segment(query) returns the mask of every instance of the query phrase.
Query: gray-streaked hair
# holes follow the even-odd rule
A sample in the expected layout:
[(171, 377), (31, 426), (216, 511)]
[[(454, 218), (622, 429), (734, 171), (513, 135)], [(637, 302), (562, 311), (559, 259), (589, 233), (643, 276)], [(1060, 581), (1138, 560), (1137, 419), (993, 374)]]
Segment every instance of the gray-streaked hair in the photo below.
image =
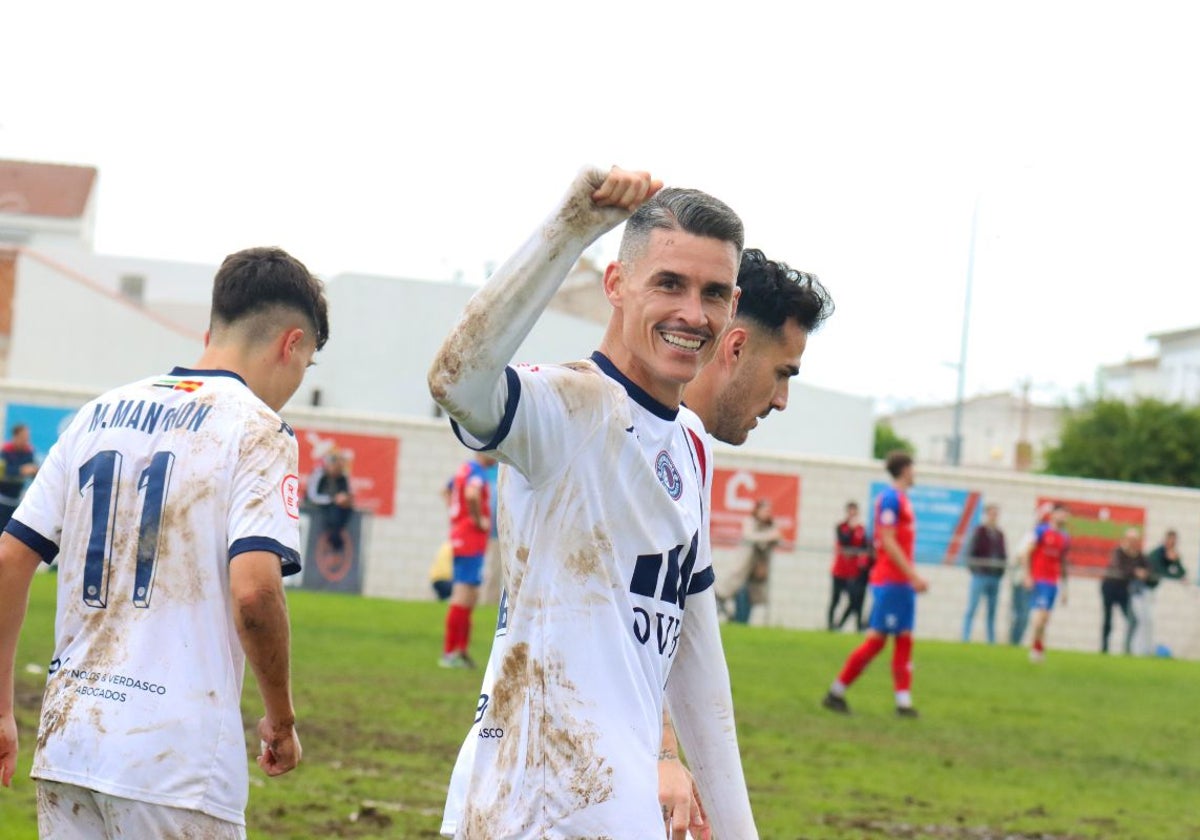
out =
[(702, 191), (682, 188), (667, 188), (661, 190), (637, 209), (626, 223), (618, 255), (621, 262), (628, 262), (638, 255), (654, 229), (669, 230), (681, 230), (692, 235), (711, 238), (735, 245), (739, 260), (744, 244), (744, 229), (741, 219), (728, 205)]

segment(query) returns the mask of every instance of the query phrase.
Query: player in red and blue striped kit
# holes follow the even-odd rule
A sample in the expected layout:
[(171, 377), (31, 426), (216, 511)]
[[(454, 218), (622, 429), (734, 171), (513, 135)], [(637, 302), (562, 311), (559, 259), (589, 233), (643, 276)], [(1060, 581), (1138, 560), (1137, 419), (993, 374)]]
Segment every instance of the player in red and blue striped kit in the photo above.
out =
[(1064, 504), (1055, 504), (1048, 519), (1039, 523), (1035, 529), (1032, 543), (1026, 546), (1021, 558), (1028, 568), (1025, 585), (1032, 592), (1030, 601), (1033, 638), (1030, 654), (1031, 661), (1038, 663), (1043, 662), (1045, 636), (1050, 616), (1059, 597), (1061, 580), (1061, 602), (1066, 605), (1067, 555), (1071, 540), (1065, 528), (1070, 514)]
[(916, 571), (914, 563), (915, 519), (906, 491), (915, 482), (912, 456), (904, 452), (892, 452), (886, 460), (886, 467), (893, 480), (893, 486), (883, 492), (876, 501), (874, 531), (876, 562), (871, 574), (873, 604), (866, 639), (850, 656), (822, 702), (825, 707), (835, 712), (850, 713), (844, 693), (886, 645), (888, 636), (895, 637), (892, 669), (898, 715), (916, 717), (911, 697), (911, 660), (916, 594), (927, 590), (927, 583)]
[(464, 462), (453, 477), (449, 489), (450, 540), (453, 553), (453, 584), (447, 616), (443, 655), (439, 663), (442, 667), (474, 667), (468, 653), (472, 610), (476, 604), (483, 575), (484, 558), (491, 529), (491, 502), (486, 472), (495, 462), (489, 455), (477, 454), (474, 459)]

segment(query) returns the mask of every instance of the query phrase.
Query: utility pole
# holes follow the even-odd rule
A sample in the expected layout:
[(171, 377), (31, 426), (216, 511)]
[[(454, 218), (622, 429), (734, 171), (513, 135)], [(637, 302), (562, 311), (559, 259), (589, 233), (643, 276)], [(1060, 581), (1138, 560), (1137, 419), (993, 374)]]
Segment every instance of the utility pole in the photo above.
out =
[(950, 441), (950, 463), (955, 466), (961, 465), (962, 449), (962, 420), (964, 400), (966, 360), (968, 345), (971, 302), (979, 201), (977, 196), (973, 209), (965, 294), (964, 310), (962, 326), (960, 352), (957, 368), (958, 372), (956, 398), (953, 419), (953, 429)]

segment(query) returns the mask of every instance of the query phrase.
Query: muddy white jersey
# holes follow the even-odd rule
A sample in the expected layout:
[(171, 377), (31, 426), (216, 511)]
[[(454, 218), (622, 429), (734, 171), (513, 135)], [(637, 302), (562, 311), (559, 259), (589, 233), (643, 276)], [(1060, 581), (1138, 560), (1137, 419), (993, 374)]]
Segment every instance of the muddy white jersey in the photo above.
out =
[(78, 785), (116, 796), (200, 811), (241, 825), (248, 792), (247, 755), (240, 705), (245, 661), (231, 613), (228, 564), (240, 552), (266, 551), (279, 555), (285, 575), (299, 570), (297, 446), (292, 430), (233, 373), (176, 368), (172, 373), (115, 389), (83, 407), (50, 453), (6, 530), (59, 567), (54, 657), (50, 665), (32, 771), (34, 777)]
[(455, 427), (469, 447), (493, 450), (504, 464), (499, 485), (499, 539), (505, 588), (495, 641), (471, 730), (456, 769), (444, 829), (464, 838), (650, 837), (662, 833), (662, 819), (657, 797), (657, 757), (660, 743), (664, 685), (678, 647), (687, 596), (713, 585), (710, 555), (699, 547), (708, 526), (708, 458), (699, 421), (688, 409), (672, 410), (657, 402), (598, 353), (576, 365), (508, 368), (505, 415), (492, 441), (477, 441)]

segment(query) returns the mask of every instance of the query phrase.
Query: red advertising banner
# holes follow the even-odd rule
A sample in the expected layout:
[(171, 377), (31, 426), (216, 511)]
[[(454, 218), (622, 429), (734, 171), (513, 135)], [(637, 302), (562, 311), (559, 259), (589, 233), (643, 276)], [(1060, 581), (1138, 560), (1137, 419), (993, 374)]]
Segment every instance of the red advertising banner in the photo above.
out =
[(711, 536), (714, 545), (729, 547), (739, 545), (747, 519), (751, 516), (756, 501), (762, 497), (772, 502), (772, 514), (783, 535), (782, 550), (791, 550), (796, 538), (800, 492), (800, 480), (799, 476), (750, 471), (715, 468), (713, 478), (711, 523)]
[(1067, 530), (1072, 540), (1067, 558), (1070, 572), (1099, 577), (1107, 566), (1112, 554), (1125, 530), (1133, 527), (1144, 531), (1145, 508), (1056, 498), (1038, 497), (1037, 508), (1039, 514), (1050, 509), (1056, 502), (1065, 505), (1069, 514)]
[(395, 484), (400, 439), (392, 437), (380, 437), (301, 428), (295, 428), (299, 449), (301, 493), (306, 494), (308, 479), (326, 455), (335, 450), (345, 458), (353, 492), (355, 509), (379, 516), (391, 516), (394, 509)]

